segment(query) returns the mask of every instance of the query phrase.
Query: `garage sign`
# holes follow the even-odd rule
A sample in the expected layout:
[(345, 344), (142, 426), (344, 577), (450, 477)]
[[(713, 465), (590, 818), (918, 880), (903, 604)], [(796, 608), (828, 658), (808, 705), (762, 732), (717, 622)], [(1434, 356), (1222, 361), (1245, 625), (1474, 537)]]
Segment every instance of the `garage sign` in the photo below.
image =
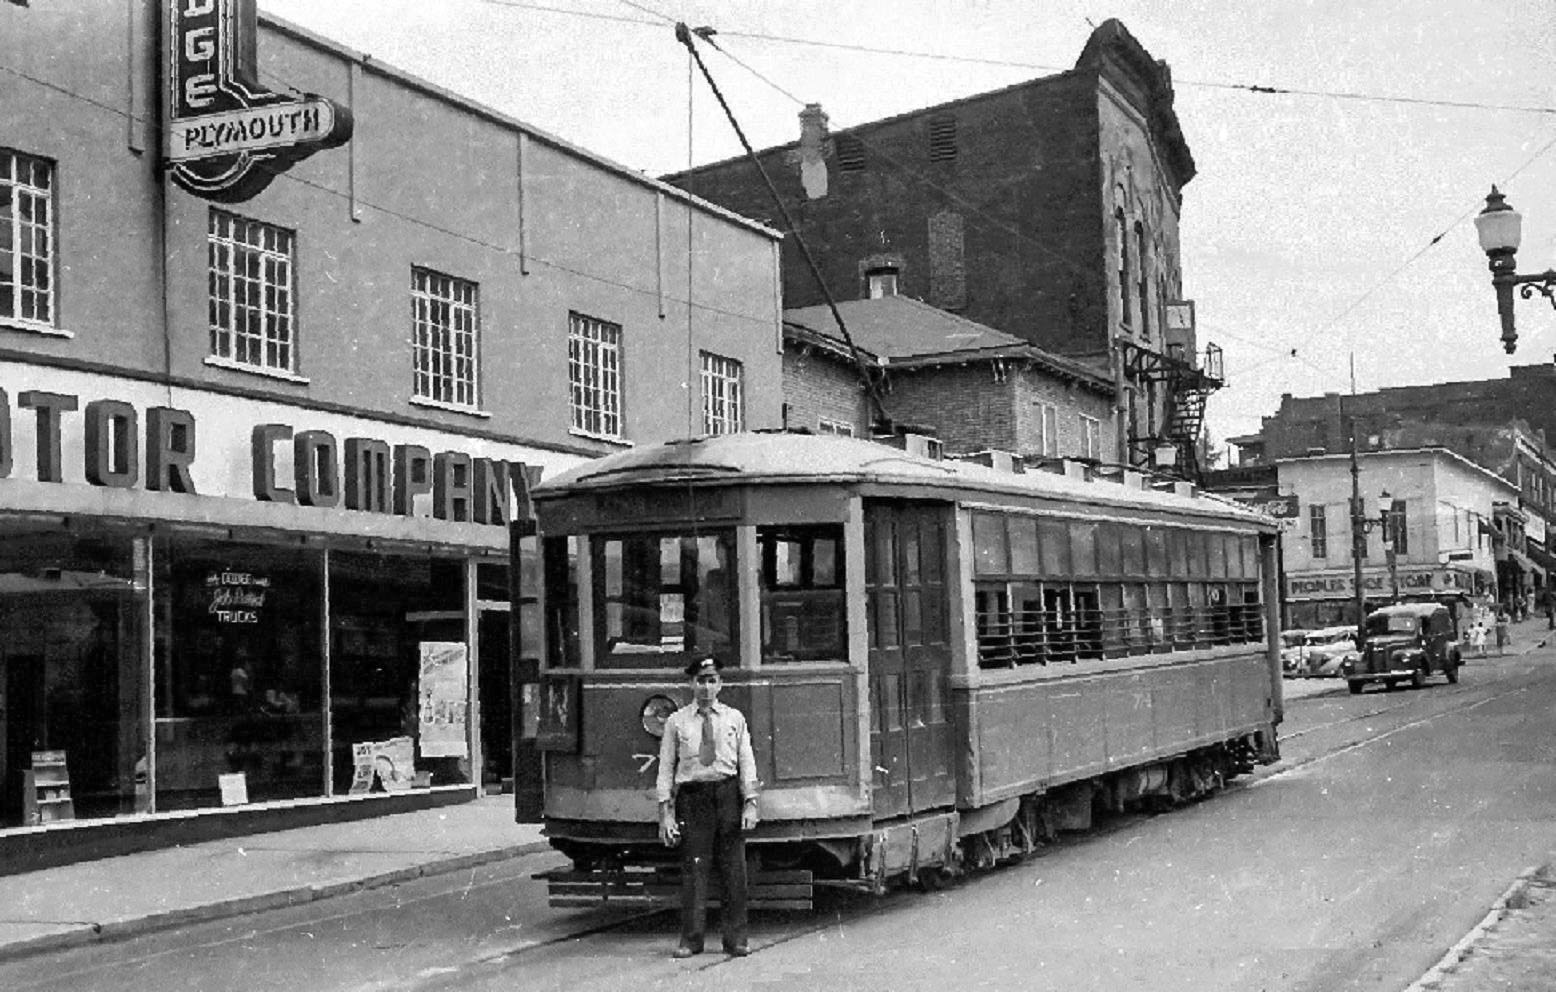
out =
[(341, 145), (351, 137), (352, 122), (349, 110), (315, 94), (277, 94), (262, 87), (257, 80), (257, 21), (254, 0), (165, 0), (163, 61), (166, 90), (163, 154), (170, 173), (179, 185), (198, 196), (221, 202), (245, 201), (262, 191), (280, 172), (319, 149)]

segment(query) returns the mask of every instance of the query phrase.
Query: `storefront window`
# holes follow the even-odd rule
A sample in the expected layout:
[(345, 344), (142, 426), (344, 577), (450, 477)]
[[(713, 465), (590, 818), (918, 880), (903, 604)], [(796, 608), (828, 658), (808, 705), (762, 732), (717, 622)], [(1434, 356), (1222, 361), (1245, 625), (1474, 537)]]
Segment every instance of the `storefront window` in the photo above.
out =
[(318, 796), (324, 789), (323, 651), (321, 637), (322, 553), (294, 547), (177, 536), (154, 543), (156, 759), (154, 782), (159, 810)]
[[(468, 784), (471, 780), (468, 684), (470, 666), (466, 646), (464, 559), (337, 551), (330, 555), (331, 691), (333, 787), (335, 792), (394, 791), (428, 785)], [(378, 755), (363, 762), (365, 748)]]
[[(132, 813), (136, 808), (136, 770), (144, 767), (146, 689), (143, 662), (145, 574), (136, 577), (138, 539), (127, 534), (67, 530), (62, 524), (0, 521), (0, 826)], [(34, 754), (62, 753), (63, 767), (44, 768), (56, 755), (42, 757), (30, 785)], [(65, 777), (68, 789), (51, 789), (42, 785), (49, 778)]]

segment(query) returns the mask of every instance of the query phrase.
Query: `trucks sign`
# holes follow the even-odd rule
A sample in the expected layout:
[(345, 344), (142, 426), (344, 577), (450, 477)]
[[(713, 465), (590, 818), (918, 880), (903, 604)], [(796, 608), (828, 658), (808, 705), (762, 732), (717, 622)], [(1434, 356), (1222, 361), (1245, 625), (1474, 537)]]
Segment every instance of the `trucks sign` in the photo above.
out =
[(261, 192), (277, 174), (321, 148), (337, 146), (350, 139), (353, 121), (347, 109), (317, 95), (280, 95), (261, 87), (257, 80), (257, 23), (254, 0), (167, 0), (163, 55), (166, 89), (163, 155), (175, 182), (193, 194), (225, 203), (246, 200)]

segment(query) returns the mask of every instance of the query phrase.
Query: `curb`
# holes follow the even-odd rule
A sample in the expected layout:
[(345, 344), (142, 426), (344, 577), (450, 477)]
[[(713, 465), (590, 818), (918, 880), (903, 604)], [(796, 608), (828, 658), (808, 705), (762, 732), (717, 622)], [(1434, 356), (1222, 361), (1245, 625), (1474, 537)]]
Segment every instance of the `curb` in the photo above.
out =
[(1424, 974), (1403, 992), (1434, 992), (1445, 978), (1452, 974), (1479, 941), (1484, 937), (1513, 909), (1521, 908), (1525, 904), (1526, 894), (1532, 882), (1550, 870), (1551, 863), (1525, 869), (1493, 904), (1483, 919), (1454, 945)]
[(551, 850), (549, 842), (539, 841), (450, 857), (348, 880), (317, 885), (301, 886), (143, 916), (99, 923), (80, 923), (65, 931), (9, 942), (0, 947), (0, 963), (35, 955), (90, 945), (122, 941), (147, 934), (205, 922), (279, 909), (400, 883), (420, 877), (432, 877), (522, 856)]

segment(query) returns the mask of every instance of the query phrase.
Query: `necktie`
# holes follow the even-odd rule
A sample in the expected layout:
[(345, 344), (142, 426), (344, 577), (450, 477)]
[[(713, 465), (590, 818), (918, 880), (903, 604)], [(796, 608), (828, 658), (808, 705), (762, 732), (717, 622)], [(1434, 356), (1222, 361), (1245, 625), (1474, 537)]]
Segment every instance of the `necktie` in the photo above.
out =
[(715, 740), (712, 713), (711, 709), (703, 713), (703, 726), (699, 754), (699, 760), (705, 766), (711, 767), (715, 760)]

